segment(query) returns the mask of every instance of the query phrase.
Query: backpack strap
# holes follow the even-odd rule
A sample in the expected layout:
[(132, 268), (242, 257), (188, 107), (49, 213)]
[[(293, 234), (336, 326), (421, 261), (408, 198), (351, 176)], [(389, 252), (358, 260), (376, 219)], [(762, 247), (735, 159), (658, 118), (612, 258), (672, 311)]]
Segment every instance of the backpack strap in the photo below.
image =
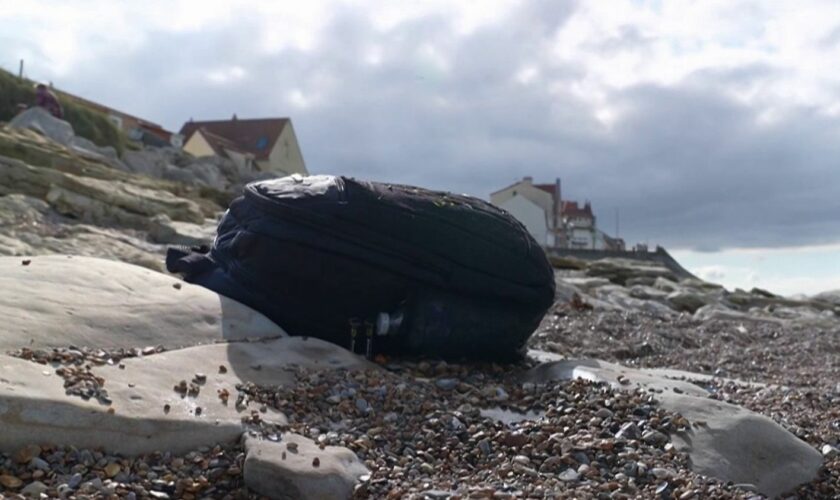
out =
[(168, 247), (166, 257), (166, 267), (169, 272), (181, 274), (187, 282), (194, 282), (195, 278), (217, 267), (216, 262), (212, 259), (207, 246), (203, 245), (199, 247)]

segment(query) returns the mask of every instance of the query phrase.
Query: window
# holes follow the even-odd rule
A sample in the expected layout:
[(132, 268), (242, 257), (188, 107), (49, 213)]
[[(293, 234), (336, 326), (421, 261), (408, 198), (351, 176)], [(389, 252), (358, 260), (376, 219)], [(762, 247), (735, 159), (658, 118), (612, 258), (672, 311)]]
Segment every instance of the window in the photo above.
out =
[(268, 144), (268, 140), (266, 136), (262, 136), (257, 140), (256, 147), (257, 149), (261, 150), (266, 148)]

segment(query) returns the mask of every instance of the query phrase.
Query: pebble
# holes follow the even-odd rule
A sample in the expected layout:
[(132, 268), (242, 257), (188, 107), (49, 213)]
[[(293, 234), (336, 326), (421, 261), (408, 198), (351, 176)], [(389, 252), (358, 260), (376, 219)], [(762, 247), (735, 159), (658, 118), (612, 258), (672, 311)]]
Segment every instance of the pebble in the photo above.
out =
[(358, 411), (363, 414), (367, 414), (370, 410), (370, 406), (366, 400), (361, 398), (355, 400), (355, 405)]
[(74, 473), (66, 484), (72, 489), (76, 489), (81, 483), (83, 478), (81, 474), (79, 473)]
[(650, 470), (651, 474), (658, 479), (670, 479), (675, 476), (675, 472), (669, 469), (659, 467), (655, 467)]
[(116, 476), (121, 470), (120, 465), (112, 462), (105, 466), (104, 471), (108, 478), (112, 478)]
[(16, 489), (23, 485), (23, 481), (17, 477), (5, 474), (0, 476), (0, 485), (6, 488), (11, 489)]
[(627, 422), (621, 426), (619, 432), (615, 434), (617, 438), (632, 439), (639, 439), (643, 436), (641, 432), (637, 425), (633, 422)]
[(450, 391), (455, 389), (459, 385), (459, 381), (455, 379), (449, 378), (436, 379), (435, 385), (439, 388), (446, 391)]
[(44, 471), (49, 471), (50, 467), (49, 463), (39, 457), (35, 457), (30, 460), (29, 464), (28, 464), (30, 468), (38, 469)]
[(30, 483), (21, 490), (21, 494), (27, 496), (36, 498), (40, 498), (41, 494), (45, 493), (49, 488), (48, 486), (41, 482), (36, 480)]
[(662, 446), (669, 442), (669, 437), (661, 432), (655, 431), (646, 431), (642, 436), (642, 440), (649, 444), (657, 446)]
[(559, 480), (570, 482), (578, 480), (579, 476), (578, 472), (570, 468), (564, 471), (558, 475)]
[(22, 448), (15, 453), (14, 458), (16, 462), (22, 464), (30, 462), (34, 458), (39, 456), (42, 450), (40, 446), (36, 445), (29, 445)]
[(604, 419), (609, 418), (613, 416), (613, 412), (607, 408), (600, 408), (595, 414), (595, 416)]

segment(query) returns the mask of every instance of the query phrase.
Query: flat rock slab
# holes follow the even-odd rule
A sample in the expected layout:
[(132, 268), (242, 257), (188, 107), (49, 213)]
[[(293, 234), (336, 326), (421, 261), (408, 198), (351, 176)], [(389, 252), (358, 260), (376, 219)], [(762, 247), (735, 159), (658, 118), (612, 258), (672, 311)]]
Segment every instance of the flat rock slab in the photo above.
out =
[(245, 437), (246, 456), (244, 471), (246, 485), (254, 491), (275, 500), (327, 500), (351, 498), (355, 486), (369, 471), (353, 452), (343, 447), (326, 446), (322, 451), (313, 441), (296, 434), (286, 433), (279, 442), (273, 442), (250, 436)]
[(241, 304), (202, 287), (189, 284), (170, 276), (133, 265), (103, 259), (52, 255), (36, 257), (0, 257), (0, 315), (3, 319), (3, 327), (0, 331), (0, 352), (26, 347), (34, 349), (66, 346), (109, 348), (127, 348), (160, 345), (170, 348), (203, 344), (219, 341), (277, 337), (286, 335), (281, 328), (261, 314)]
[[(735, 405), (709, 399), (707, 391), (689, 382), (667, 378), (655, 371), (639, 370), (597, 360), (558, 360), (544, 363), (527, 372), (524, 379), (535, 383), (576, 378), (608, 383), (617, 390), (652, 390), (655, 397), (664, 409), (681, 414), (693, 424), (689, 432), (671, 434), (671, 440), (679, 450), (687, 452), (695, 471), (721, 480), (755, 485), (760, 492), (770, 497), (775, 497), (815, 478), (823, 462), (819, 452), (768, 418)], [(679, 372), (688, 378), (692, 378), (688, 372)]]
[[(0, 355), (0, 451), (11, 453), (29, 444), (47, 444), (85, 448), (98, 448), (125, 455), (133, 455), (158, 451), (181, 453), (222, 442), (235, 442), (247, 428), (241, 419), (256, 409), (255, 405), (236, 407), (236, 384), (246, 381), (262, 384), (282, 385), (294, 382), (292, 367), (313, 368), (369, 368), (373, 365), (344, 349), (316, 339), (286, 337), (272, 340), (201, 346), (124, 360), (123, 365), (94, 367), (91, 372), (105, 380), (104, 387), (112, 401), (110, 405), (65, 394), (64, 380), (56, 374), (53, 367)], [(182, 380), (190, 383), (198, 373), (205, 375), (198, 395), (182, 397), (173, 388)], [(260, 413), (263, 420), (281, 424), (286, 421), (282, 414)], [(231, 395), (226, 405), (219, 397), (219, 390), (227, 390)]]

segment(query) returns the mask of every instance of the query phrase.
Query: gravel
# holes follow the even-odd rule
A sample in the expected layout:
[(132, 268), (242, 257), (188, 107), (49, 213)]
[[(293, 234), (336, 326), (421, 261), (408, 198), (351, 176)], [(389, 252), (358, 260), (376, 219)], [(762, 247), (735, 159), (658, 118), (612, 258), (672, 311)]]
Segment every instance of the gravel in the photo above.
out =
[(604, 312), (574, 309), (559, 303), (546, 317), (540, 329), (531, 339), (531, 347), (573, 358), (595, 358), (636, 367), (679, 369), (714, 376), (712, 380), (688, 380), (710, 391), (710, 398), (733, 403), (769, 417), (822, 453), (826, 460), (818, 479), (790, 494), (796, 498), (840, 498), (840, 459), (830, 449), (840, 447), (840, 391), (837, 386), (840, 379), (840, 324), (830, 329), (766, 323), (716, 320), (701, 322), (684, 315), (670, 321), (639, 312)]
[[(759, 498), (752, 485), (728, 485), (690, 471), (687, 457), (671, 447), (667, 435), (686, 423), (682, 417), (660, 409), (647, 393), (615, 391), (602, 384), (579, 380), (542, 385), (517, 383), (517, 374), (533, 365), (532, 361), (510, 366), (393, 359), (380, 361), (387, 370), (350, 372), (340, 370), (313, 372), (293, 368), (297, 383), (285, 387), (240, 384), (237, 394), (224, 394), (240, 404), (249, 398), (287, 414), (290, 423), (282, 428), (263, 423), (257, 411), (246, 418), (271, 440), (290, 430), (311, 438), (320, 445), (346, 446), (356, 453), (372, 472), (357, 489), (356, 498)], [(827, 459), (819, 478), (791, 493), (792, 497), (827, 498), (840, 496), (840, 330), (823, 330), (717, 320), (701, 323), (684, 315), (668, 321), (641, 313), (576, 310), (560, 305), (553, 308), (529, 346), (575, 358), (589, 357), (640, 367), (669, 367), (713, 375), (713, 380), (688, 380), (710, 391), (711, 398), (738, 404), (768, 416), (817, 449)], [(243, 485), (244, 450), (232, 444), (200, 449), (181, 456), (157, 453), (131, 459), (94, 450), (32, 446), (0, 457), (0, 490), (9, 499), (26, 492), (97, 498), (258, 498)], [(46, 350), (21, 349), (11, 354), (51, 367), (64, 377), (70, 395), (108, 401), (89, 368), (162, 351), (158, 348), (111, 350), (70, 348)], [(199, 385), (207, 375), (196, 373), (192, 382)]]
[[(288, 387), (264, 387), (245, 383), (238, 388), (252, 398), (289, 416), (289, 425), (275, 432), (289, 430), (312, 438), (321, 445), (346, 446), (355, 452), (371, 471), (371, 478), (357, 489), (357, 498), (525, 498), (529, 497), (590, 498), (623, 498), (654, 497), (663, 485), (678, 498), (747, 498), (749, 493), (690, 472), (686, 456), (674, 450), (664, 437), (686, 419), (660, 409), (648, 394), (615, 392), (605, 385), (579, 380), (539, 385), (514, 383), (514, 373), (523, 367), (475, 366), (402, 362), (397, 372), (296, 371), (296, 383)], [(538, 412), (543, 418), (521, 420), (508, 425), (482, 415), (480, 409), (497, 407), (503, 391), (506, 410), (519, 413)], [(615, 436), (629, 423), (657, 437), (648, 441)], [(458, 381), (457, 389), (441, 388), (434, 378), (443, 374)], [(361, 395), (368, 404), (363, 412), (356, 403)], [(338, 404), (331, 402), (337, 396), (341, 398)]]

